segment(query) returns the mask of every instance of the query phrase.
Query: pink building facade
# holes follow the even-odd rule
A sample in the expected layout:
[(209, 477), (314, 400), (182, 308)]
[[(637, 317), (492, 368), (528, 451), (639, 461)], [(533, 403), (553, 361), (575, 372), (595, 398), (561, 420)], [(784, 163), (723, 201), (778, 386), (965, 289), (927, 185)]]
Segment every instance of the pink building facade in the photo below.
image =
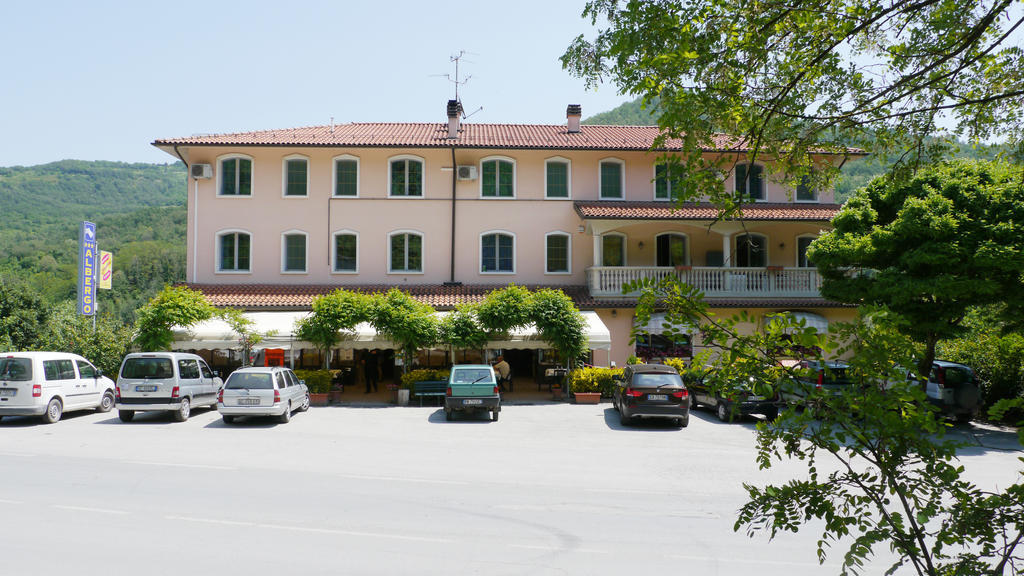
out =
[[(594, 356), (595, 363), (624, 363), (631, 354), (648, 355), (671, 345), (651, 339), (630, 344), (635, 295), (623, 294), (622, 285), (637, 278), (675, 275), (701, 288), (723, 315), (742, 308), (762, 315), (784, 311), (797, 313), (820, 325), (852, 316), (852, 310), (821, 299), (817, 274), (804, 252), (838, 210), (830, 192), (791, 188), (772, 176), (769, 165), (745, 163), (747, 149), (725, 137), (709, 155), (724, 155), (734, 169), (723, 176), (727, 191), (746, 181), (755, 202), (744, 211), (744, 222), (716, 222), (712, 206), (698, 203), (676, 208), (659, 165), (665, 150), (651, 151), (657, 127), (579, 125), (580, 108), (569, 106), (566, 125), (509, 125), (461, 123), (449, 104), (449, 123), (397, 124), (354, 124), (158, 140), (153, 144), (189, 165), (187, 282), (219, 304), (257, 311), (308, 311), (312, 296), (340, 287), (364, 289), (398, 286), (442, 310), (509, 284), (562, 288), (607, 328), (611, 346)], [(823, 153), (815, 162), (839, 161)]]

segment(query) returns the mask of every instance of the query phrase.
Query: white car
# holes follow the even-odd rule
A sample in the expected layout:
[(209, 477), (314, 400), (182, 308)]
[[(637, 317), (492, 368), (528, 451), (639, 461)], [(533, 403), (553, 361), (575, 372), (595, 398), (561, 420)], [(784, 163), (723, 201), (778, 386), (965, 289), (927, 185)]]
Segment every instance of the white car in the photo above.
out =
[(310, 397), (304, 381), (298, 379), (290, 369), (283, 367), (245, 367), (237, 370), (230, 375), (219, 395), (217, 407), (225, 424), (231, 424), (238, 416), (276, 416), (281, 423), (289, 423), (293, 410), (306, 411), (310, 404)]
[(223, 384), (222, 380), (212, 371), (201, 357), (195, 354), (175, 352), (153, 352), (149, 353), (132, 353), (126, 356), (122, 363), (117, 382), (116, 403), (120, 419), (125, 422), (132, 421), (137, 411), (168, 411), (177, 422), (185, 422), (189, 417), (192, 406), (206, 406), (212, 408), (216, 405), (218, 392)]
[(96, 409), (101, 412), (109, 412), (115, 405), (115, 387), (113, 381), (105, 376), (88, 361), (75, 354), (59, 352), (11, 352), (0, 354), (0, 417), (8, 415), (39, 415), (45, 423), (57, 422), (65, 411)]

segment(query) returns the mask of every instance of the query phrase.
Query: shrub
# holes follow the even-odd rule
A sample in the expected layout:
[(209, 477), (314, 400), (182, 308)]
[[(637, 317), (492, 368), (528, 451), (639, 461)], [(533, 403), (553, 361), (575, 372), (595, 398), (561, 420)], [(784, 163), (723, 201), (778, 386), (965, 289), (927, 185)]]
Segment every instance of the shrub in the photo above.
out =
[(329, 392), (331, 386), (332, 378), (330, 371), (329, 370), (294, 370), (294, 372), (299, 379), (304, 381), (310, 393), (324, 394)]
[(407, 372), (401, 376), (401, 389), (412, 389), (415, 382), (425, 381), (447, 381), (451, 371), (446, 369), (441, 370), (435, 369), (418, 369)]
[(616, 385), (613, 377), (623, 375), (623, 369), (589, 367), (577, 369), (569, 373), (567, 377), (569, 389), (572, 393), (593, 392), (600, 392), (603, 397), (612, 397)]

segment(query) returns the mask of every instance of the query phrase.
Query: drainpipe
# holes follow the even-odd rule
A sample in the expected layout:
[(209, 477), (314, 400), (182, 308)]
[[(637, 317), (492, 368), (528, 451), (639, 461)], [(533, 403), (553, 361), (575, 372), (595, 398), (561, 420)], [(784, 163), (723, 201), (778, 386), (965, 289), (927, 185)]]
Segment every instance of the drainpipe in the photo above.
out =
[(451, 223), (450, 246), (450, 280), (446, 284), (455, 286), (461, 284), (455, 280), (455, 246), (456, 224), (456, 197), (457, 169), (455, 153), (455, 146), (451, 147), (452, 170), (451, 181)]

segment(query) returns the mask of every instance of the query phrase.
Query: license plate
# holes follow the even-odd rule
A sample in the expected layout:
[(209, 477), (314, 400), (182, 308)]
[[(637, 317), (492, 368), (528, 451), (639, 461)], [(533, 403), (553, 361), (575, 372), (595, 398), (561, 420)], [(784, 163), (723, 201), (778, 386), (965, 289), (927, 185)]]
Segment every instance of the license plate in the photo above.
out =
[(137, 392), (154, 392), (157, 390), (157, 386), (153, 385), (140, 385), (135, 388)]
[(465, 399), (467, 400), (463, 400), (463, 405), (481, 405), (483, 400), (479, 399)]
[(647, 401), (667, 401), (668, 397), (664, 394), (647, 394)]
[(251, 406), (260, 404), (260, 398), (242, 398), (238, 400), (238, 404), (242, 406)]
[(16, 389), (8, 388), (0, 388), (0, 397), (12, 397), (16, 395)]

